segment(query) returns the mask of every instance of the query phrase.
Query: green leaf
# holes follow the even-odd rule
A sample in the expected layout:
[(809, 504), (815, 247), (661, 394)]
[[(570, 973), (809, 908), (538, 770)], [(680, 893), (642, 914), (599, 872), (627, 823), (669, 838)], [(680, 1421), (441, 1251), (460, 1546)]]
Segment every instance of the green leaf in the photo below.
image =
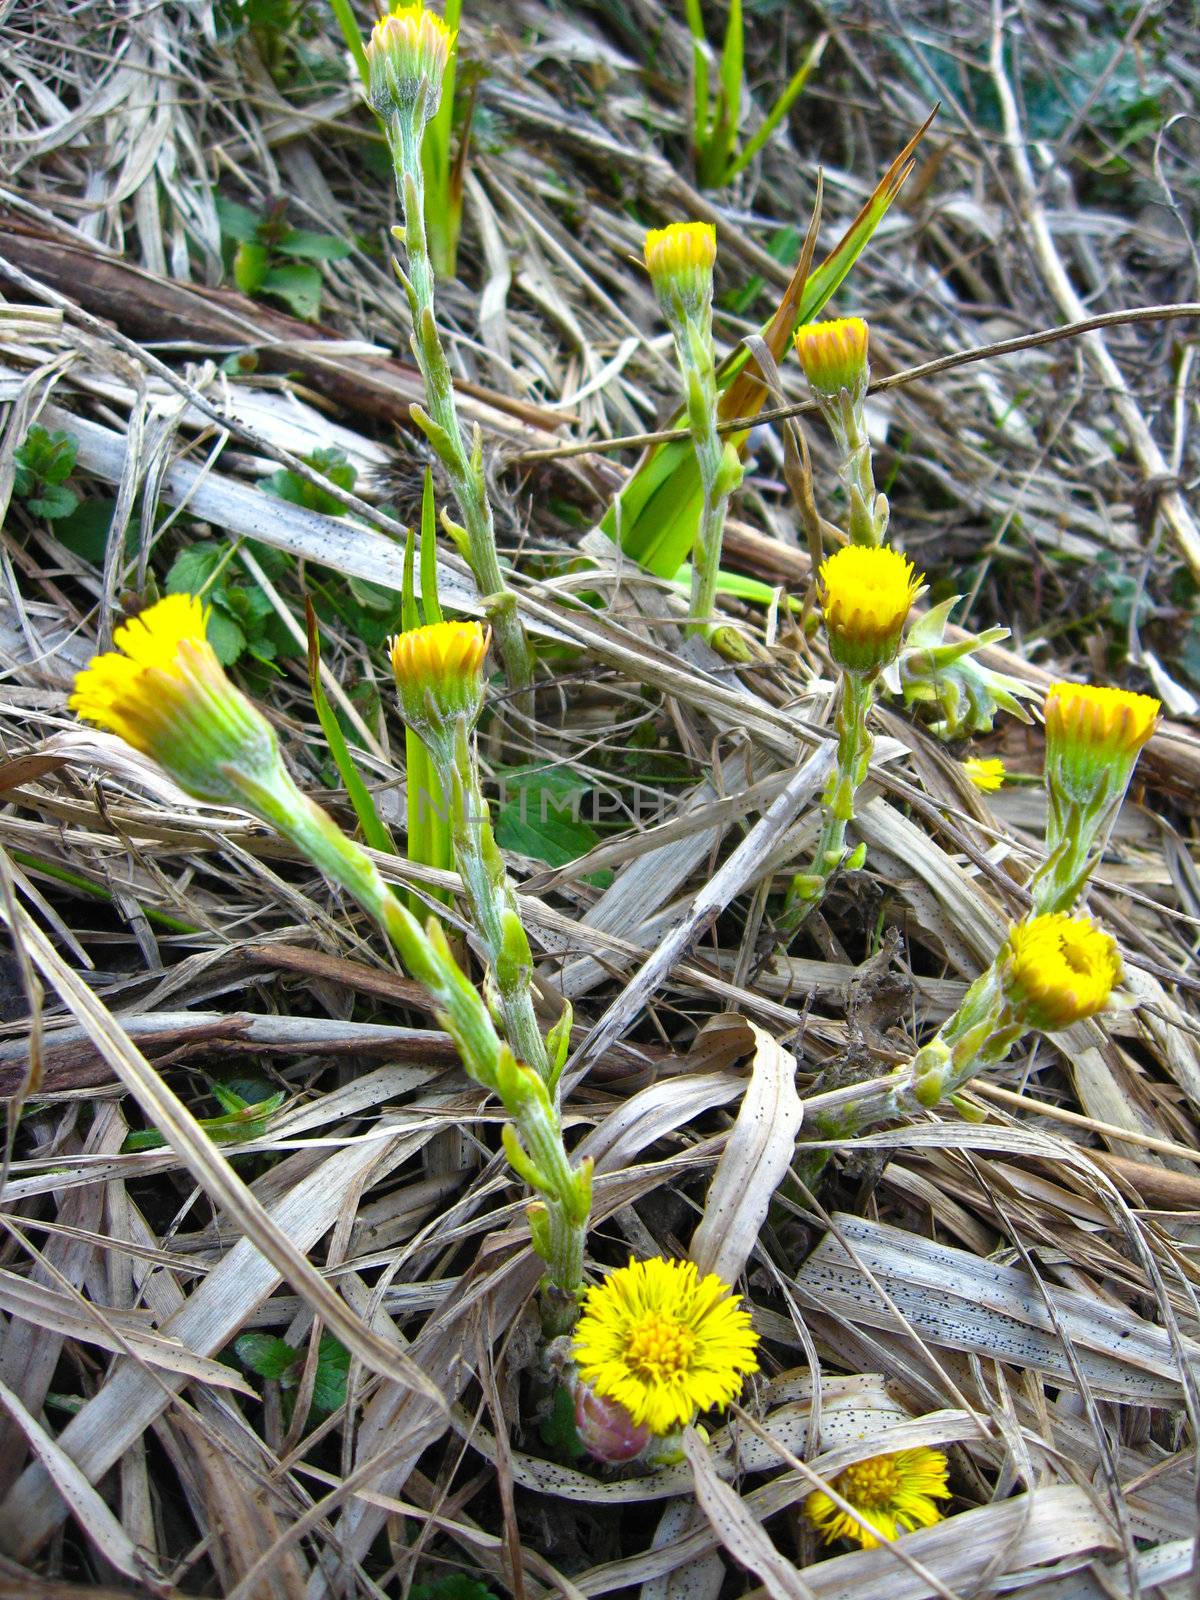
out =
[(546, 863), (553, 867), (563, 866), (587, 852), (599, 842), (599, 832), (579, 815), (580, 800), (591, 786), (566, 769), (513, 768), (503, 774), (504, 793), (512, 796), (500, 809), (495, 826), (496, 841), (501, 847)]
[(286, 1343), (283, 1339), (265, 1333), (249, 1332), (238, 1337), (234, 1343), (235, 1352), (245, 1368), (263, 1378), (279, 1381), (301, 1360), (302, 1352)]
[[(73, 553), (97, 567), (102, 566), (116, 501), (107, 497), (80, 503), (72, 513), (56, 522), (54, 532), (59, 541)], [(131, 518), (125, 537), (125, 553), (130, 556), (136, 551), (140, 525), (138, 518)]]
[(395, 592), (390, 587), (355, 577), (350, 575), (347, 579), (347, 586), (358, 604), (371, 611), (390, 614), (395, 604)]
[(28, 508), (32, 513), (53, 521), (70, 516), (79, 505), (79, 498), (73, 490), (61, 484), (46, 483), (41, 494), (27, 501)]
[(229, 239), (243, 243), (257, 240), (261, 218), (247, 206), (218, 194), (215, 198), (215, 209), (222, 234)]
[[(39, 425), (33, 425), (14, 454), (19, 470), (46, 484), (63, 484), (75, 467), (78, 443), (74, 436), (62, 430), (49, 431)], [(29, 491), (18, 486), (16, 491), (23, 496)]]
[(184, 549), (174, 560), (165, 578), (165, 593), (170, 594), (202, 595), (221, 562), (223, 552), (215, 542), (203, 541)]
[(497, 1595), (482, 1582), (463, 1571), (451, 1571), (443, 1574), (435, 1580), (414, 1585), (410, 1591), (410, 1600), (497, 1600)]
[(352, 247), (345, 239), (329, 234), (292, 229), (276, 246), (277, 252), (291, 257), (317, 261), (335, 261), (344, 259), (350, 255)]
[[(332, 495), (289, 470), (281, 469), (267, 478), (258, 480), (257, 487), (292, 503), (333, 516), (345, 516), (345, 507)], [(340, 449), (319, 449), (304, 458), (305, 464), (347, 492), (353, 492), (357, 477), (357, 470)]]
[(270, 268), (262, 282), (262, 292), (271, 294), (285, 301), (294, 314), (301, 319), (311, 321), (316, 319), (319, 310), (323, 284), (319, 271), (314, 267), (306, 265), (284, 265)]
[(207, 634), (208, 640), (222, 665), (227, 666), (233, 665), (245, 651), (247, 641), (244, 631), (229, 613), (215, 604), (208, 617)]
[(235, 283), (242, 292), (249, 295), (257, 294), (263, 287), (269, 272), (269, 252), (264, 244), (251, 240), (240, 244), (234, 256), (233, 269)]
[(330, 1333), (324, 1332), (321, 1337), (315, 1374), (312, 1402), (314, 1408), (327, 1414), (337, 1410), (345, 1403), (350, 1359), (348, 1350)]

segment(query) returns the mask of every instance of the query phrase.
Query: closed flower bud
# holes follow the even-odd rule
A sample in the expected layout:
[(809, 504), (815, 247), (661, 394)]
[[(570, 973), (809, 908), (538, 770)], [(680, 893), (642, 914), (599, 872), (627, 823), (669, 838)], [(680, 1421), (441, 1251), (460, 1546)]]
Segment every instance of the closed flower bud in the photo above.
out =
[(369, 72), (369, 94), (372, 106), (380, 117), (415, 116), (421, 128), (435, 113), (439, 104), (445, 72), (456, 35), (437, 15), (419, 3), (400, 7), (381, 18), (374, 26), (366, 50)]
[(833, 398), (845, 390), (858, 399), (865, 393), (868, 380), (868, 326), (862, 318), (853, 317), (805, 324), (794, 334), (794, 345), (806, 376), (818, 396)]
[(821, 599), (827, 635), (834, 660), (848, 672), (870, 675), (892, 662), (898, 653), (902, 630), (922, 581), (908, 559), (888, 547), (847, 546), (825, 561), (820, 570)]
[(263, 716), (229, 680), (206, 637), (207, 612), (197, 596), (169, 595), (114, 631), (115, 650), (99, 655), (78, 675), (69, 705), (80, 717), (120, 736), (134, 748), (152, 757), (192, 796), (215, 803), (240, 804), (239, 783), (270, 784), (281, 770), (277, 737)]
[(711, 303), (716, 247), (715, 227), (707, 222), (672, 223), (665, 228), (648, 231), (644, 244), (645, 261), (657, 297), (668, 317), (677, 311), (686, 319), (700, 316), (706, 313)]
[(1085, 807), (1124, 793), (1140, 751), (1155, 731), (1161, 706), (1153, 697), (1115, 689), (1059, 682), (1052, 685), (1045, 698), (1046, 778), (1066, 798)]
[(1027, 1026), (1053, 1032), (1096, 1014), (1107, 1005), (1113, 987), (1121, 981), (1122, 965), (1115, 941), (1087, 917), (1053, 913), (1032, 918), (1013, 927), (997, 958), (1003, 994), (1016, 1017)]
[(483, 666), (490, 642), (490, 630), (476, 622), (455, 621), (432, 624), (394, 636), (389, 645), (403, 718), (426, 744), (443, 746), (461, 724), (473, 728), (483, 704)]
[(647, 1425), (635, 1425), (627, 1410), (616, 1401), (600, 1397), (584, 1381), (577, 1381), (574, 1390), (576, 1428), (581, 1442), (594, 1459), (606, 1465), (623, 1465), (641, 1455), (651, 1437), (651, 1431)]

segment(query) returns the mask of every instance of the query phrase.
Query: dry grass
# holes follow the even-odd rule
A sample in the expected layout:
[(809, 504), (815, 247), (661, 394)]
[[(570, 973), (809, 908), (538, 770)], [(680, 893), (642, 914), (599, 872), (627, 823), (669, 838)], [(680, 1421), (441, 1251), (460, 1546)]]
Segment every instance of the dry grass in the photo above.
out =
[[(664, 0), (466, 7), (465, 55), (484, 63), (460, 275), (440, 299), (466, 412), (484, 428), (526, 624), (559, 651), (528, 726), (496, 697), (483, 746), (494, 777), (532, 761), (575, 775), (611, 824), (589, 854), (558, 869), (511, 852), (551, 1017), (566, 994), (578, 1009), (565, 1118), (573, 1147), (598, 1162), (593, 1260), (685, 1251), (743, 1283), (765, 1341), (765, 1371), (710, 1444), (650, 1478), (606, 1477), (554, 1457), (537, 1428), (535, 1278), (520, 1194), (498, 1156), (497, 1121), (374, 931), (257, 823), (192, 802), (146, 762), (66, 715), (71, 675), (178, 552), (201, 539), (241, 540), (228, 568), (297, 637), (305, 596), (400, 587), (398, 535), (418, 502), (423, 453), (402, 423), (414, 395), (404, 299), (386, 261), (393, 196), (328, 26), (285, 36), (274, 78), (252, 33), (230, 43), (211, 8), (49, 3), (3, 13), (0, 112), (0, 502), (8, 505), (0, 570), (0, 919), (0, 1087), (11, 1105), (0, 1283), (0, 1595), (217, 1594), (236, 1600), (397, 1595), (460, 1567), (513, 1595), (963, 1596), (1026, 1589), (1055, 1599), (1196, 1593), (1200, 1028), (1195, 798), (1200, 769), (1188, 651), (1200, 550), (1187, 492), (1196, 475), (1193, 321), (1158, 314), (881, 388), (871, 404), (895, 527), (937, 593), (968, 593), (968, 624), (1014, 630), (993, 662), (1040, 688), (1052, 673), (1088, 674), (1160, 694), (1173, 718), (1148, 751), (1090, 903), (1120, 939), (1136, 1007), (1023, 1049), (958, 1111), (842, 1142), (817, 1194), (793, 1174), (795, 1130), (838, 1066), (877, 1077), (910, 1053), (994, 952), (1038, 845), (1043, 797), (1033, 781), (982, 798), (918, 722), (885, 712), (861, 834), (871, 870), (835, 893), (791, 956), (761, 963), (772, 875), (810, 839), (832, 689), (827, 664), (782, 617), (730, 607), (765, 648), (739, 676), (679, 637), (680, 600), (589, 532), (637, 452), (600, 448), (670, 414), (671, 355), (636, 260), (643, 228), (708, 206), (720, 225), (722, 290), (763, 277), (761, 296), (716, 318), (725, 348), (759, 325), (788, 270), (764, 246), (810, 211), (820, 161), (830, 244), (938, 95), (943, 106), (910, 182), (837, 304), (870, 318), (877, 377), (1093, 315), (1197, 301), (1195, 61), (1183, 15), (1118, 21), (1103, 5), (1021, 6), (995, 38), (985, 7), (760, 8), (747, 65), (761, 105), (823, 24), (832, 34), (820, 71), (783, 132), (733, 190), (698, 201), (685, 179), (688, 33)], [(811, 1486), (881, 1447), (934, 1444), (951, 1452), (955, 1515), (893, 1548), (825, 1557), (800, 1511)], [(261, 211), (282, 195), (293, 226), (355, 239), (350, 259), (326, 267), (319, 330), (222, 284), (216, 189)], [(403, 738), (376, 649), (346, 608), (323, 619), (326, 677), (387, 819), (401, 824)], [(727, 546), (727, 565), (801, 592), (809, 574), (774, 427), (760, 428)], [(82, 555), (12, 493), (16, 450), (35, 421), (76, 437), (81, 492), (115, 502), (107, 541)], [(256, 480), (332, 443), (361, 469), (347, 520), (268, 497)], [(330, 780), (300, 656), (256, 684), (307, 787)], [(195, 1122), (216, 1112), (210, 1081), (251, 1076), (286, 1098), (247, 1142), (218, 1149)], [(231, 1348), (246, 1333), (279, 1334), (300, 1352), (286, 1385), (249, 1374)], [(1040, 730), (1005, 721), (977, 749), (1038, 775)], [(322, 1332), (350, 1352), (344, 1398), (320, 1404)], [(447, 548), (440, 561), (444, 602), (478, 610), (469, 578)], [(391, 881), (435, 890), (454, 878), (387, 858)], [(805, 423), (825, 507), (833, 474), (821, 431)], [(1157, 99), (1149, 134), (1131, 140), (1138, 89)], [(127, 1134), (155, 1126), (167, 1147), (127, 1149)], [(581, 589), (609, 602), (596, 611), (559, 603)], [(256, 372), (221, 364), (250, 347)]]

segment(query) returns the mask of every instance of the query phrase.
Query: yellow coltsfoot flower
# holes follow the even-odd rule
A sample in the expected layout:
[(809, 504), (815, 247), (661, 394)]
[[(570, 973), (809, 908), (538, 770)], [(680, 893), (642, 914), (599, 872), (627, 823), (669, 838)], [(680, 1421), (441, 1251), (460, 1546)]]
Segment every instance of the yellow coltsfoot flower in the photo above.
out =
[(482, 706), (484, 690), (483, 668), (490, 642), (490, 629), (475, 621), (442, 621), (397, 634), (388, 644), (404, 719), (426, 743), (444, 742), (461, 723), (474, 727)]
[(877, 1548), (883, 1540), (892, 1541), (902, 1533), (937, 1524), (946, 1514), (935, 1502), (952, 1497), (947, 1484), (948, 1465), (944, 1453), (933, 1448), (920, 1447), (873, 1457), (850, 1466), (832, 1480), (831, 1486), (859, 1515), (847, 1514), (825, 1491), (815, 1491), (806, 1498), (805, 1512), (826, 1544), (845, 1537), (856, 1541), (864, 1548)]
[(738, 1297), (713, 1273), (701, 1278), (693, 1262), (658, 1259), (631, 1261), (627, 1267), (612, 1271), (603, 1283), (590, 1289), (574, 1334), (573, 1355), (583, 1382), (598, 1396), (623, 1406), (633, 1424), (660, 1436), (692, 1422), (699, 1412), (729, 1403), (741, 1391), (743, 1376), (758, 1369), (755, 1348), (758, 1338)]
[(844, 390), (861, 397), (868, 383), (868, 325), (862, 318), (852, 317), (804, 324), (794, 334), (794, 344), (804, 372), (814, 390), (820, 395), (832, 398)]
[(923, 580), (909, 560), (891, 548), (849, 545), (825, 561), (820, 570), (821, 604), (833, 659), (848, 672), (869, 675), (889, 665), (896, 658), (905, 621)]
[(239, 803), (239, 779), (267, 783), (280, 767), (277, 738), (263, 716), (229, 680), (206, 637), (207, 610), (196, 595), (169, 595), (114, 631), (115, 650), (98, 655), (78, 676), (68, 706), (80, 717), (123, 738), (131, 746), (156, 760), (192, 796), (219, 803)]
[(1150, 696), (1104, 687), (1057, 682), (1048, 690), (1045, 702), (1046, 752), (1046, 776), (1067, 798), (1085, 807), (1111, 794), (1124, 792), (1141, 749), (1157, 728), (1161, 702)]
[(981, 791), (986, 793), (995, 792), (1002, 787), (1006, 779), (1006, 770), (1004, 762), (997, 758), (968, 757), (962, 762), (963, 773), (973, 785)]
[(1088, 917), (1054, 913), (1034, 917), (1013, 927), (997, 958), (1004, 996), (1017, 1017), (1028, 1026), (1050, 1031), (1064, 1028), (1102, 1011), (1123, 974), (1117, 943)]
[(675, 305), (686, 318), (702, 315), (711, 300), (716, 248), (715, 225), (699, 222), (683, 222), (648, 231), (644, 243), (644, 258), (657, 297), (669, 313)]
[(457, 35), (437, 14), (418, 4), (400, 6), (376, 21), (366, 48), (369, 71), (369, 99), (378, 116), (385, 117), (417, 114), (422, 126), (437, 110), (449, 57)]

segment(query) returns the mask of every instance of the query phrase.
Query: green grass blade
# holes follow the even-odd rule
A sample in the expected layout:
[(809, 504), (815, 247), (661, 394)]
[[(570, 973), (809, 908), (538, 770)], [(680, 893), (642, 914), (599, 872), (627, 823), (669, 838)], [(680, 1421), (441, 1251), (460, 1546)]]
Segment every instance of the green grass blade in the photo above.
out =
[(320, 679), (320, 646), (317, 620), (311, 602), (306, 599), (306, 619), (308, 639), (308, 664), (311, 696), (326, 742), (362, 829), (364, 840), (373, 849), (391, 854), (396, 854), (395, 845), (387, 828), (379, 816), (373, 800), (354, 763), (340, 726), (324, 692)]
[(457, 31), (461, 20), (462, 0), (446, 0), (444, 19), (446, 26), (455, 32), (455, 43), (450, 53), (443, 81), (442, 92), (438, 110), (427, 126), (422, 146), (422, 161), (426, 186), (426, 229), (435, 270), (440, 276), (453, 277), (456, 270), (457, 243), (461, 216), (461, 189), (455, 206), (451, 155), (458, 46)]
[(728, 182), (740, 124), (744, 75), (744, 26), (741, 0), (731, 0), (720, 66), (722, 108), (719, 121), (720, 137), (716, 142), (720, 148), (720, 185)]
[(369, 67), (364, 44), (350, 0), (330, 0), (330, 5), (347, 47), (353, 59), (364, 87), (369, 87)]
[(686, 18), (693, 41), (693, 117), (692, 144), (698, 160), (708, 144), (710, 117), (709, 99), (710, 95), (707, 40), (699, 0), (685, 0)]
[(812, 72), (819, 63), (829, 38), (828, 33), (822, 33), (813, 45), (801, 66), (794, 74), (768, 114), (763, 124), (732, 161), (727, 173), (727, 181), (737, 176), (758, 154), (784, 119), (803, 90)]

